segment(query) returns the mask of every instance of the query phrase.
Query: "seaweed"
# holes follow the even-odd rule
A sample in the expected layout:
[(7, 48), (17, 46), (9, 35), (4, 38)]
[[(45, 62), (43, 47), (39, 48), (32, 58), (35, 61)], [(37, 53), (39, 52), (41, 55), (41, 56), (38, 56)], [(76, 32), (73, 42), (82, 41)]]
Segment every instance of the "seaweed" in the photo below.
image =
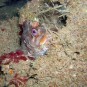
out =
[(21, 76), (23, 77), (20, 76), (16, 73), (14, 77), (12, 78), (14, 79), (11, 79), (8, 85), (10, 85), (14, 84), (16, 86), (14, 87), (19, 87), (19, 85), (21, 85), (25, 86), (27, 81), (28, 81), (29, 78), (26, 76)]
[(15, 85), (15, 87), (19, 87), (20, 85), (24, 87), (25, 87), (27, 82), (29, 79), (33, 79), (37, 81), (35, 82), (38, 82), (38, 79), (34, 77), (38, 76), (36, 75), (38, 74), (34, 74), (30, 76), (20, 76), (20, 75), (16, 73), (12, 79), (10, 80), (9, 84), (6, 85), (6, 87), (9, 87), (11, 85)]
[(26, 61), (27, 59), (24, 55), (23, 51), (19, 50), (15, 51), (17, 52), (12, 52), (4, 54), (5, 55), (0, 56), (0, 64), (9, 64), (11, 62), (17, 63), (21, 60)]

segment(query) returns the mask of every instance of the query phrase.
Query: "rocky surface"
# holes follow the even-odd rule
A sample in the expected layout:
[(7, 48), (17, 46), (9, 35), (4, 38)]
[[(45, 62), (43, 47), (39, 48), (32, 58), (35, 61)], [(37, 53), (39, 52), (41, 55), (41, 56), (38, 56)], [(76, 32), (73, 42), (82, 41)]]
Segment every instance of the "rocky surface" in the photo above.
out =
[[(36, 74), (35, 78), (31, 79), (29, 79), (26, 85), (26, 87), (87, 87), (87, 37), (87, 1), (85, 0), (66, 0), (68, 1), (67, 8), (68, 8), (70, 12), (67, 16), (67, 24), (63, 28), (58, 30), (57, 35), (56, 34), (52, 34), (53, 37), (51, 41), (50, 42), (48, 54), (39, 58), (34, 61), (32, 61), (30, 60), (25, 62), (21, 61), (20, 63), (16, 64), (11, 63), (9, 66), (12, 66), (16, 73), (18, 73), (24, 76), (27, 73), (31, 76)], [(11, 22), (5, 21), (1, 21), (0, 26), (0, 54), (3, 54), (4, 52), (8, 53), (7, 52), (15, 51), (17, 48), (21, 47), (19, 45), (19, 38), (18, 33), (17, 20), (14, 18), (9, 21)], [(9, 74), (7, 74), (8, 81), (5, 82), (9, 82), (9, 79), (11, 79), (14, 75), (14, 74), (9, 78)], [(0, 82), (4, 82), (5, 81), (1, 78)], [(63, 3), (63, 0), (58, 0), (62, 3)], [(14, 21), (16, 21), (15, 23), (14, 25)], [(32, 64), (33, 67), (31, 67), (31, 65)], [(30, 71), (30, 66), (31, 68), (31, 70)], [(22, 66), (24, 67), (21, 67)], [(7, 69), (8, 71), (8, 68)]]

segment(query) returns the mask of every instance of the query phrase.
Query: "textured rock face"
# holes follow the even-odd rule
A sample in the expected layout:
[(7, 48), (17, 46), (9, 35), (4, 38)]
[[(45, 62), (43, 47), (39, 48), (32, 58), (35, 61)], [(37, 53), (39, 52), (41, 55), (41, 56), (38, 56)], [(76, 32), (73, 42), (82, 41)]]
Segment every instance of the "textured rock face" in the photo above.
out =
[[(9, 53), (9, 52), (17, 50), (19, 48), (20, 48), (19, 42), (19, 38), (18, 34), (19, 30), (17, 26), (18, 19), (16, 18), (11, 19), (13, 20), (9, 19), (5, 21), (0, 21), (0, 55), (4, 53)], [(14, 39), (14, 37), (15, 37), (15, 38)]]
[[(70, 10), (70, 14), (67, 15), (67, 24), (63, 28), (58, 30), (57, 35), (55, 34), (50, 35), (54, 38), (50, 41), (50, 43), (48, 53), (49, 54), (39, 58), (33, 62), (31, 61), (27, 61), (25, 62), (21, 61), (20, 63), (16, 64), (10, 64), (10, 66), (13, 66), (14, 71), (24, 76), (25, 75), (27, 74), (27, 71), (30, 75), (37, 74), (36, 78), (28, 80), (27, 85), (26, 87), (86, 87), (87, 85), (87, 37), (86, 39), (87, 35), (87, 9), (86, 11), (87, 5), (87, 1), (85, 0), (67, 0), (68, 2), (67, 7)], [(7, 35), (5, 31), (3, 35), (3, 39), (0, 38), (1, 43), (0, 44), (2, 45), (2, 42), (4, 46), (5, 45), (4, 42), (9, 46), (11, 50), (9, 50), (10, 51), (13, 50), (13, 45), (10, 43), (14, 40), (13, 39), (10, 40), (13, 40), (9, 43), (8, 42), (6, 43), (7, 40), (5, 36), (4, 38), (5, 33)], [(29, 71), (31, 67), (29, 66), (31, 62), (32, 62), (34, 70), (33, 71), (32, 68), (30, 73)], [(15, 42), (17, 38), (16, 35), (12, 33), (12, 37), (8, 36), (11, 38), (16, 37), (14, 39)], [(1, 49), (6, 49), (8, 48), (3, 46), (1, 46), (0, 46)], [(18, 44), (17, 43), (14, 44), (17, 48)], [(62, 3), (63, 3), (63, 0), (58, 0)], [(9, 79), (8, 75), (7, 73), (7, 78)], [(8, 44), (11, 44), (10, 47)], [(8, 49), (5, 51), (8, 52)], [(12, 77), (14, 76), (10, 76), (10, 78)], [(15, 30), (14, 33), (16, 32)], [(2, 37), (2, 34), (1, 35)], [(0, 50), (3, 53), (2, 51)], [(24, 67), (21, 67), (22, 66)]]
[[(71, 30), (66, 30), (62, 32), (61, 32), (59, 36), (60, 36), (61, 40), (60, 42), (61, 42), (63, 46), (64, 44), (64, 49), (65, 49), (68, 55), (72, 55), (73, 58), (74, 56), (75, 55), (79, 55), (80, 56), (84, 54), (85, 52), (86, 54), (87, 47), (86, 43), (87, 45), (87, 37), (86, 39), (87, 35), (87, 30), (85, 29), (81, 30), (83, 29), (73, 29)], [(62, 38), (61, 39), (61, 37), (62, 37)]]
[[(47, 57), (43, 59), (38, 59), (35, 64), (38, 70), (38, 75), (40, 79), (43, 83), (41, 83), (41, 85), (45, 85), (47, 87), (63, 87), (67, 87), (74, 86), (72, 87), (79, 86), (86, 86), (87, 84), (86, 78), (87, 64), (87, 46), (87, 25), (86, 27), (87, 21), (86, 22), (85, 18), (87, 19), (86, 13), (87, 15), (86, 8), (85, 10), (87, 4), (85, 0), (82, 1), (78, 0), (73, 0), (75, 1), (70, 1), (68, 7), (70, 11), (71, 14), (68, 15), (67, 26), (62, 28), (58, 33), (58, 36), (54, 36), (53, 40), (52, 41), (53, 44), (50, 45), (51, 49), (50, 47)], [(56, 84), (57, 86), (54, 85)], [(47, 80), (48, 78), (48, 82)]]

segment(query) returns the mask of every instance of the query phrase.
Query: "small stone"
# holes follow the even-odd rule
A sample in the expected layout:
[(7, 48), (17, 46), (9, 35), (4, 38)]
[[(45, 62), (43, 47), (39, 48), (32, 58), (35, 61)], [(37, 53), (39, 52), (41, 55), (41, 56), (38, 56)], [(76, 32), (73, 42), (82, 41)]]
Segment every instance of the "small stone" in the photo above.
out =
[(73, 77), (76, 77), (76, 74), (73, 74)]
[(73, 69), (73, 65), (71, 65), (70, 64), (69, 69)]

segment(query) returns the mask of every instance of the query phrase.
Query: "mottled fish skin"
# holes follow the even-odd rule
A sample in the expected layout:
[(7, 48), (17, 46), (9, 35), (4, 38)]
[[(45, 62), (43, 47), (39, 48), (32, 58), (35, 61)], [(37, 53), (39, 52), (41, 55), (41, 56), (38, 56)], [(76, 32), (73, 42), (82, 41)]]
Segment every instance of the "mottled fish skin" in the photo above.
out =
[(42, 51), (46, 51), (47, 50), (43, 50), (47, 48), (44, 46), (43, 48), (42, 45), (46, 45), (45, 44), (47, 39), (46, 29), (42, 26), (38, 26), (36, 29), (37, 33), (38, 34), (34, 36), (32, 32), (32, 29), (35, 29), (35, 27), (33, 28), (30, 22), (31, 21), (26, 21), (23, 23), (23, 27), (22, 40), (22, 48), (26, 54), (29, 54), (29, 56), (34, 57), (36, 57), (40, 55), (44, 55), (41, 53), (46, 53)]
[[(33, 46), (31, 46), (32, 39), (31, 30), (30, 22), (29, 21), (25, 21), (23, 24), (23, 28), (22, 41), (22, 49), (24, 50), (25, 54), (28, 54), (28, 51), (31, 55), (31, 49), (33, 51), (34, 50)], [(33, 45), (33, 44), (32, 43), (32, 45)]]

